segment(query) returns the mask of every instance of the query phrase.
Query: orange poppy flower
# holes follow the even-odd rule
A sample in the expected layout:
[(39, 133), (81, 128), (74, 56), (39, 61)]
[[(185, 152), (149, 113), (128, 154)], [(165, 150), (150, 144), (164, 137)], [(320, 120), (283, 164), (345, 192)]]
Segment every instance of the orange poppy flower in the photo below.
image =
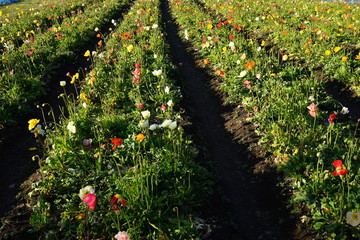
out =
[(248, 63), (246, 63), (246, 68), (244, 69), (249, 70), (250, 70), (254, 67), (255, 63), (253, 60), (252, 62)]
[(225, 76), (225, 72), (224, 72), (220, 70), (216, 70), (216, 74), (220, 76)]
[(118, 146), (120, 146), (122, 143), (123, 139), (121, 138), (112, 138), (111, 141), (111, 143), (115, 144), (114, 145), (112, 149), (112, 150), (116, 150)]
[(143, 141), (145, 137), (142, 133), (141, 133), (137, 135), (136, 138), (137, 141)]

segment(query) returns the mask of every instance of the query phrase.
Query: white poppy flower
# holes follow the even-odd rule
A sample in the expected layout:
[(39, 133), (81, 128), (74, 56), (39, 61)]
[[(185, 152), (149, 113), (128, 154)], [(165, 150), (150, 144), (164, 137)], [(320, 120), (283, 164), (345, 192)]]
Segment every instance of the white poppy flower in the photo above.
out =
[(349, 224), (355, 227), (356, 226), (360, 224), (360, 211), (356, 212), (358, 213), (348, 212), (347, 211), (346, 218), (348, 220)]
[(172, 120), (165, 120), (161, 125), (161, 127), (165, 127), (163, 128), (168, 127), (169, 127), (172, 122)]
[(154, 124), (150, 125), (149, 129), (153, 131), (154, 130), (155, 130), (160, 126), (157, 124)]
[(95, 189), (91, 186), (87, 186), (85, 187), (81, 189), (80, 188), (79, 195), (80, 199), (81, 199), (85, 198), (86, 194), (91, 193), (91, 194), (95, 194)]
[(341, 114), (348, 114), (349, 113), (349, 109), (347, 107), (343, 107), (341, 111)]
[(177, 127), (177, 122), (175, 121), (173, 122), (169, 125), (169, 129), (173, 130), (174, 129)]
[(70, 121), (67, 126), (67, 130), (71, 132), (72, 133), (76, 133), (76, 127), (73, 121)]
[(247, 71), (245, 70), (239, 73), (241, 74), (237, 77), (243, 78), (241, 77), (244, 77), (247, 73)]
[(147, 119), (148, 118), (150, 117), (151, 113), (150, 111), (146, 110), (147, 111), (142, 111), (141, 113), (143, 117)]
[(159, 70), (154, 70), (152, 73), (153, 75), (158, 77), (162, 74), (162, 70), (161, 69)]

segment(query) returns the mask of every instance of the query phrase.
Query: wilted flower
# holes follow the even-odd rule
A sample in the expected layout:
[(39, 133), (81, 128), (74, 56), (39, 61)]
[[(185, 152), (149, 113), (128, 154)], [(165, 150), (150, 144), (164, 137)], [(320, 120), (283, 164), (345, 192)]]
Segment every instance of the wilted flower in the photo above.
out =
[(130, 240), (130, 238), (125, 231), (121, 231), (123, 232), (119, 232), (114, 236), (116, 240)]
[(348, 220), (349, 224), (355, 227), (356, 226), (360, 224), (360, 211), (356, 212), (358, 213), (348, 212), (347, 211), (346, 218)]
[(82, 145), (88, 149), (92, 148), (91, 147), (92, 139), (84, 139), (82, 143), (84, 144)]
[(341, 160), (335, 160), (332, 164), (336, 169), (336, 170), (332, 172), (333, 177), (334, 176), (345, 175), (349, 172), (348, 171), (347, 169), (343, 169), (343, 164)]
[(127, 206), (127, 202), (123, 199), (122, 198), (120, 194), (116, 194), (116, 196), (115, 194), (110, 202), (112, 206), (113, 204), (114, 210), (117, 214), (118, 210), (118, 203), (119, 203), (123, 206)]
[(29, 126), (28, 127), (29, 130), (32, 130), (34, 127), (35, 129), (35, 127), (40, 121), (40, 119), (32, 119), (28, 121)]
[(38, 137), (39, 133), (41, 135), (43, 135), (45, 134), (45, 130), (42, 129), (42, 125), (41, 124), (37, 124), (35, 128), (30, 132), (34, 133), (35, 137)]
[(315, 104), (313, 103), (312, 103), (308, 106), (306, 107), (310, 110), (308, 111), (309, 113), (312, 117), (316, 117), (317, 108)]
[(74, 134), (75, 132), (76, 134), (76, 127), (73, 121), (70, 121), (67, 126), (67, 130)]
[(81, 189), (80, 188), (79, 195), (80, 199), (86, 198), (84, 197), (89, 193), (95, 194), (93, 193), (95, 193), (95, 189), (91, 186), (89, 185), (85, 187)]

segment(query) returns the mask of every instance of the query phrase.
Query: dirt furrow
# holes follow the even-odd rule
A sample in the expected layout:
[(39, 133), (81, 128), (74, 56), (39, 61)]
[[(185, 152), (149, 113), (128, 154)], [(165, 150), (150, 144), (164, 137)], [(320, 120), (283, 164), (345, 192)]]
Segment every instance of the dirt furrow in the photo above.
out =
[[(163, 1), (162, 7), (167, 37), (171, 50), (174, 64), (180, 64), (180, 82), (185, 98), (185, 108), (193, 115), (192, 120), (197, 130), (199, 136), (202, 140), (210, 156), (207, 160), (213, 162), (215, 174), (219, 177), (216, 184), (220, 189), (216, 190), (203, 210), (207, 212), (207, 216), (216, 218), (220, 228), (216, 230), (210, 238), (215, 239), (278, 239), (296, 239), (291, 236), (295, 226), (289, 218), (290, 214), (286, 208), (280, 190), (276, 185), (280, 178), (274, 171), (266, 171), (260, 174), (256, 169), (265, 154), (260, 148), (255, 147), (256, 154), (247, 149), (256, 138), (253, 132), (253, 126), (245, 123), (246, 111), (236, 111), (237, 120), (233, 120), (235, 110), (228, 106), (223, 106), (221, 99), (216, 92), (210, 85), (212, 77), (196, 65), (194, 58), (187, 50), (186, 44), (182, 42), (178, 34), (178, 27), (170, 15), (168, 1)], [(231, 128), (232, 132), (236, 132), (236, 137), (225, 128)]]

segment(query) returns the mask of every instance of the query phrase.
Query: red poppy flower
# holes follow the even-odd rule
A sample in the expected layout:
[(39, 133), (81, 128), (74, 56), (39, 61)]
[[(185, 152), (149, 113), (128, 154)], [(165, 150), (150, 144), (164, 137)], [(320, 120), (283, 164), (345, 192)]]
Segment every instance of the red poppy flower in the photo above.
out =
[(120, 138), (112, 138), (111, 141), (111, 143), (115, 144), (114, 145), (112, 149), (112, 150), (116, 150), (118, 146), (120, 146), (122, 144), (122, 140), (124, 139)]
[(332, 172), (333, 177), (334, 176), (345, 175), (349, 172), (348, 171), (347, 169), (343, 169), (343, 164), (341, 160), (335, 160), (332, 164), (336, 169), (336, 170)]
[(89, 208), (89, 209), (94, 210), (95, 210), (96, 204), (96, 195), (91, 193), (87, 193), (89, 194), (86, 194), (84, 198), (81, 200), (86, 203), (87, 203), (87, 204)]
[(230, 41), (234, 39), (235, 37), (232, 35), (230, 35), (229, 38)]
[(127, 206), (127, 202), (123, 199), (122, 199), (120, 194), (116, 194), (116, 196), (115, 194), (110, 202), (112, 206), (113, 205), (114, 210), (117, 214), (119, 208), (118, 207), (118, 203), (119, 203), (123, 206)]
[(336, 118), (337, 118), (337, 114), (336, 113), (332, 113), (334, 114), (329, 115), (328, 121), (329, 123), (333, 123)]

